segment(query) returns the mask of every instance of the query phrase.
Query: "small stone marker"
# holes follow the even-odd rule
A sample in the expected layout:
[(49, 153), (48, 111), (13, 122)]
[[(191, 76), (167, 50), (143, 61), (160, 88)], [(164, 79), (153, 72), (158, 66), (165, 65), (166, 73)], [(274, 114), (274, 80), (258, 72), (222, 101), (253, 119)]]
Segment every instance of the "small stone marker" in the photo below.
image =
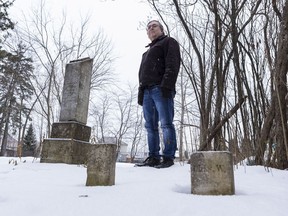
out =
[(111, 186), (115, 184), (115, 178), (116, 156), (116, 151), (117, 145), (115, 144), (94, 144), (96, 145), (91, 145), (90, 150), (88, 154), (87, 169), (87, 175), (86, 186)]
[(191, 190), (192, 194), (205, 195), (234, 195), (235, 193), (234, 175), (232, 154), (227, 151), (202, 151), (191, 154)]

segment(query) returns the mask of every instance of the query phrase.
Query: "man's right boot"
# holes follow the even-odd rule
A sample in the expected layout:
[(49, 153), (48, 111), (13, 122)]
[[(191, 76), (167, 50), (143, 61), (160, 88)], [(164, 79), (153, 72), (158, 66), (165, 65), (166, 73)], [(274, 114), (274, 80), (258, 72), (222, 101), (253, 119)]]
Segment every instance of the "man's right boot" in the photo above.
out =
[(143, 161), (143, 162), (135, 164), (136, 167), (145, 167), (143, 166), (154, 167), (160, 165), (160, 159), (150, 156)]

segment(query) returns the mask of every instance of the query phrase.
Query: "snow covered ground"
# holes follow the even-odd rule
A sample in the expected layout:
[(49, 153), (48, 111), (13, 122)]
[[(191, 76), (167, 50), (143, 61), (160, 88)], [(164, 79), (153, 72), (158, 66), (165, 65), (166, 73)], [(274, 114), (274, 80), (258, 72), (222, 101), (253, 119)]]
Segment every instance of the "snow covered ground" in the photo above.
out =
[(247, 215), (266, 216), (288, 216), (288, 172), (274, 169), (266, 169), (260, 166), (241, 166), (235, 167), (235, 184), (236, 194), (232, 196), (207, 196), (191, 194), (190, 165), (177, 163), (172, 167), (165, 169), (158, 169), (146, 167), (133, 167), (134, 164), (116, 163), (116, 185), (110, 186), (86, 187), (86, 167), (78, 165), (56, 164), (39, 163), (39, 159), (33, 161), (31, 157), (19, 159), (15, 158), (0, 157), (0, 215), (7, 216), (83, 216), (182, 216), (243, 216)]

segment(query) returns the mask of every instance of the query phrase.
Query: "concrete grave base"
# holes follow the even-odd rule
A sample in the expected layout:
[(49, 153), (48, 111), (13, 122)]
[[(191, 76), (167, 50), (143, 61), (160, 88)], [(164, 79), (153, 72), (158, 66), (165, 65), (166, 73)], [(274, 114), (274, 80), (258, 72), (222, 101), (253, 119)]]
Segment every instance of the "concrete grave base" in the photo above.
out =
[(71, 139), (57, 138), (51, 138), (49, 139), (44, 139), (43, 143), (40, 162), (43, 163), (56, 163), (77, 164), (86, 164), (88, 159), (87, 160), (87, 155), (90, 150), (91, 143), (87, 142), (78, 140)]
[(204, 151), (202, 152), (196, 152), (191, 155), (191, 190), (192, 194), (205, 195), (231, 195), (235, 194), (234, 174), (233, 167), (233, 161), (232, 154), (227, 151)]
[(91, 133), (91, 127), (88, 126), (74, 121), (69, 121), (65, 122), (57, 122), (53, 123), (52, 128), (51, 134), (51, 138), (67, 138), (84, 141), (89, 142), (90, 137)]

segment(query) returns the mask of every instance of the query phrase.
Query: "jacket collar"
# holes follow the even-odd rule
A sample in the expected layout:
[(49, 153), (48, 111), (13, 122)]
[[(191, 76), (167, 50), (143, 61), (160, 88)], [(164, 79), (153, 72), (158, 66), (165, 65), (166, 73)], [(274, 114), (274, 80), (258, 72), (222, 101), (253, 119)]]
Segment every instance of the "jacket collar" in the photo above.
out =
[(145, 46), (146, 48), (149, 47), (153, 46), (154, 44), (163, 39), (167, 37), (167, 35), (164, 35), (164, 34), (160, 36), (152, 41), (152, 42)]

